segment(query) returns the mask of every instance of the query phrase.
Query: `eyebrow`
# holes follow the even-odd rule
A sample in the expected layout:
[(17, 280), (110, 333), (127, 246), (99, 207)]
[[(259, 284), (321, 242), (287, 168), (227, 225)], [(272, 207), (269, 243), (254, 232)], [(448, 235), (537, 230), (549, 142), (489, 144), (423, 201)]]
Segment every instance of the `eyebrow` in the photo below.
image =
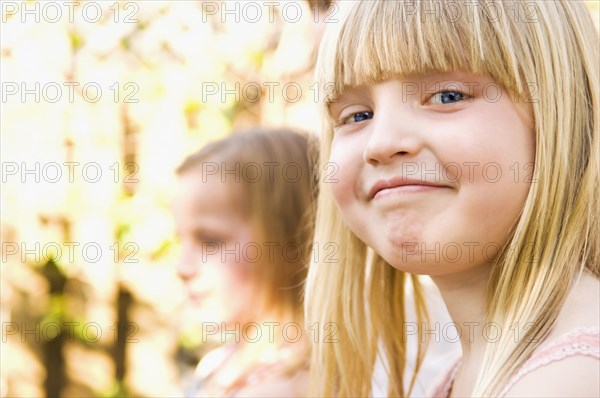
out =
[(332, 116), (332, 106), (333, 106), (339, 102), (339, 98), (344, 94), (339, 94), (334, 96), (328, 97), (324, 101), (325, 106), (329, 116)]
[[(336, 102), (327, 104), (327, 108), (328, 114), (330, 118), (336, 120), (339, 115), (336, 114), (340, 113), (344, 106), (344, 104), (340, 104), (341, 103), (336, 101)], [(341, 109), (333, 109), (339, 104), (339, 108)]]
[(363, 89), (368, 91), (370, 86), (365, 85), (363, 86), (345, 86), (343, 91), (341, 92), (330, 101), (325, 102), (329, 115), (333, 117), (333, 112), (332, 108), (337, 104), (341, 104), (340, 106), (346, 105), (340, 100), (342, 97), (346, 97), (350, 96), (350, 101), (353, 96), (358, 97), (361, 95), (355, 92)]
[(202, 223), (194, 223), (190, 224), (189, 229), (196, 232), (200, 232), (209, 234), (213, 234), (226, 235), (223, 231), (218, 228), (211, 225), (207, 225)]

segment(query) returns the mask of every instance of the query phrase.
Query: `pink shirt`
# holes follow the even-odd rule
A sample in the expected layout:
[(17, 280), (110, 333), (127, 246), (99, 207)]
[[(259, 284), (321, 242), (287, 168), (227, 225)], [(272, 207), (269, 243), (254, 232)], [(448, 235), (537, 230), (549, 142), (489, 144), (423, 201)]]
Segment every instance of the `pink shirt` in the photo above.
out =
[[(499, 397), (503, 396), (520, 380), (526, 375), (542, 366), (573, 356), (578, 356), (582, 355), (600, 359), (600, 328), (589, 327), (587, 328), (577, 328), (548, 344), (543, 345), (542, 348), (529, 358), (525, 363), (500, 392)], [(460, 361), (457, 361), (442, 381), (434, 391), (433, 397), (445, 398), (449, 395), (455, 375), (460, 365)]]

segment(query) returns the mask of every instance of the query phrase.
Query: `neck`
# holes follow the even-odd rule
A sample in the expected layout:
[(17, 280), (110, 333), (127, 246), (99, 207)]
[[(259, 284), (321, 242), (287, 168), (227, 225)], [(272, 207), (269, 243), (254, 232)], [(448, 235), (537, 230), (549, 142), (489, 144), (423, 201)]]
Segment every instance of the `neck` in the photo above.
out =
[(492, 330), (484, 330), (485, 314), (486, 289), (489, 277), (490, 266), (483, 265), (471, 269), (448, 275), (431, 276), (440, 291), (452, 319), (459, 329), (463, 354), (463, 367), (473, 360), (482, 359), (486, 343), (486, 336), (496, 332)]
[[(251, 363), (277, 357), (281, 349), (295, 349), (305, 345), (305, 339), (300, 339), (296, 342), (296, 337), (300, 337), (305, 334), (305, 330), (299, 330), (302, 326), (302, 322), (295, 319), (288, 314), (283, 315), (281, 314), (270, 313), (262, 316), (254, 321), (254, 325), (245, 329), (240, 330), (240, 337), (235, 344), (240, 360)], [(248, 325), (249, 323), (241, 324)]]
[[(233, 346), (234, 350), (229, 366), (221, 370), (226, 374), (235, 375), (235, 380), (243, 380), (255, 372), (260, 372), (270, 368), (269, 372), (294, 371), (308, 360), (308, 351), (309, 343), (304, 335), (296, 341), (297, 330), (293, 327), (283, 328), (293, 321), (275, 321), (271, 318), (267, 323), (257, 322), (261, 327), (262, 337), (255, 342), (243, 339)], [(277, 324), (268, 325), (269, 321)], [(253, 330), (252, 336), (256, 336)]]

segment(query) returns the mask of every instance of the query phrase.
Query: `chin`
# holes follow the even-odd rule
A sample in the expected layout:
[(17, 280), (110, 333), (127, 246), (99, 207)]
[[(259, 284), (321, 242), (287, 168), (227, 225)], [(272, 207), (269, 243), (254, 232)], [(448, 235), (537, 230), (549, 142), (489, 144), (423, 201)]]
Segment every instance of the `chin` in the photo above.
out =
[(412, 252), (408, 252), (402, 249), (394, 248), (389, 255), (380, 256), (393, 267), (400, 271), (420, 275), (435, 275), (448, 272), (448, 268), (443, 263), (439, 262), (423, 261), (421, 252), (415, 254)]

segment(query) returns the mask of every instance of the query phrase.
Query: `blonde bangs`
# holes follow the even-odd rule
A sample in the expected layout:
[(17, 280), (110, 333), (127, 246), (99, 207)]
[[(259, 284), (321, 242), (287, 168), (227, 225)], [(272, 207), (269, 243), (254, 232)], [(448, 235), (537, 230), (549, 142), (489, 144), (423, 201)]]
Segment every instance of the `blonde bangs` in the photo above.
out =
[(330, 29), (324, 38), (317, 68), (317, 79), (328, 92), (325, 101), (326, 107), (342, 95), (346, 87), (353, 87), (380, 82), (396, 76), (406, 76), (438, 72), (462, 71), (488, 75), (515, 98), (522, 97), (525, 92), (522, 76), (519, 70), (517, 61), (527, 54), (517, 54), (515, 50), (524, 46), (515, 46), (512, 41), (516, 34), (507, 17), (508, 5), (498, 2), (480, 1), (479, 6), (472, 2), (443, 2), (438, 0), (402, 1), (377, 0), (356, 3), (352, 2), (335, 29)]

